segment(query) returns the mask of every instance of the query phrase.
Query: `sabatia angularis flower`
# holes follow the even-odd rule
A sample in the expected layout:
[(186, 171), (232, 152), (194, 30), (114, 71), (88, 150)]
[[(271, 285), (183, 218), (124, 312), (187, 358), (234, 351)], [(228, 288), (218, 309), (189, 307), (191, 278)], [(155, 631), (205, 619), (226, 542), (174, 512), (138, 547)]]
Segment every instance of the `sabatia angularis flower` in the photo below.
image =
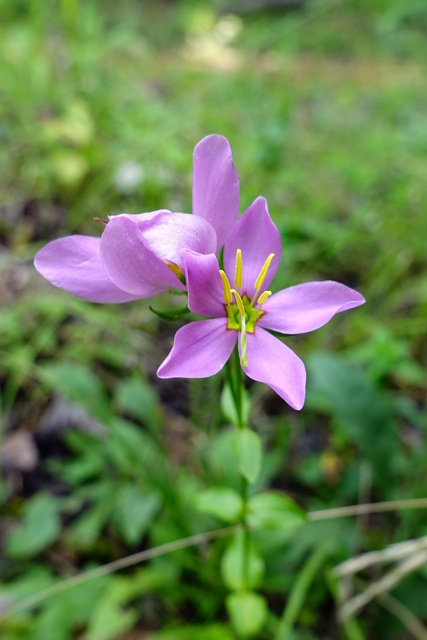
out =
[(363, 295), (345, 285), (331, 281), (311, 282), (294, 286), (273, 294), (268, 288), (278, 268), (281, 252), (281, 237), (270, 217), (265, 199), (260, 197), (254, 201), (233, 227), (224, 244), (224, 270), (220, 270), (216, 255), (201, 255), (189, 250), (183, 251), (188, 292), (188, 306), (194, 313), (213, 318), (190, 323), (180, 328), (176, 334), (173, 348), (158, 370), (159, 378), (185, 377), (201, 378), (213, 375), (220, 371), (229, 358), (237, 341), (242, 368), (248, 377), (268, 385), (293, 408), (299, 410), (304, 405), (306, 376), (304, 364), (296, 354), (265, 329), (287, 334), (297, 334), (312, 331), (326, 324), (335, 314), (364, 304)]
[(53, 284), (84, 300), (102, 303), (120, 303), (139, 298), (149, 297), (173, 289), (185, 290), (183, 273), (182, 250), (189, 249), (202, 254), (215, 253), (221, 249), (229, 231), (237, 220), (239, 209), (239, 183), (233, 162), (229, 143), (224, 137), (214, 134), (204, 138), (195, 146), (193, 162), (193, 215), (162, 210), (147, 213), (110, 216), (101, 237), (74, 235), (54, 240), (37, 253), (34, 263), (37, 271)]

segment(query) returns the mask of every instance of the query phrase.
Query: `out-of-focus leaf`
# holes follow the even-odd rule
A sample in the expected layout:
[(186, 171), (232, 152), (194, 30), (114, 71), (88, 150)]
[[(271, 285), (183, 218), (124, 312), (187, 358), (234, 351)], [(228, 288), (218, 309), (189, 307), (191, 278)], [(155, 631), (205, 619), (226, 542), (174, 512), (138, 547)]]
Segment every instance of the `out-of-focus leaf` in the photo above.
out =
[(142, 380), (134, 379), (126, 379), (117, 386), (115, 393), (115, 399), (120, 410), (124, 411), (132, 417), (139, 419), (153, 428), (158, 428), (161, 418), (158, 398), (152, 386)]
[(6, 542), (6, 555), (11, 558), (24, 558), (31, 557), (42, 551), (54, 542), (59, 534), (61, 528), (58, 510), (58, 504), (54, 497), (45, 493), (40, 493), (27, 503), (24, 514), (23, 522), (9, 533)]
[(213, 624), (211, 625), (186, 626), (167, 631), (163, 631), (152, 636), (152, 640), (230, 640), (234, 640), (235, 636), (227, 626), (219, 624)]
[(123, 538), (128, 544), (133, 545), (137, 544), (149, 526), (160, 506), (160, 498), (155, 494), (143, 494), (134, 484), (128, 484), (119, 488), (116, 495), (116, 503), (114, 513), (114, 521), (116, 526)]
[(125, 610), (123, 606), (126, 601), (126, 592), (121, 589), (120, 581), (115, 581), (111, 585), (104, 593), (102, 597), (97, 600), (96, 607), (87, 632), (87, 640), (112, 640), (122, 633), (132, 628), (138, 616), (138, 612), (130, 609)]
[(255, 482), (260, 472), (262, 459), (262, 446), (260, 437), (253, 431), (247, 428), (237, 430), (233, 435), (232, 443), (234, 452), (240, 473), (251, 483)]
[(262, 582), (264, 574), (264, 562), (256, 548), (251, 538), (246, 538), (246, 532), (240, 530), (230, 542), (222, 558), (221, 565), (221, 571), (224, 583), (229, 589), (236, 590), (250, 589), (258, 587)]
[(226, 605), (230, 618), (231, 624), (239, 636), (245, 638), (254, 637), (260, 632), (266, 621), (268, 613), (268, 607), (265, 598), (259, 594), (251, 592), (237, 592), (229, 595), (226, 600)]
[(97, 416), (102, 420), (108, 420), (110, 416), (109, 403), (103, 385), (95, 375), (85, 366), (71, 362), (55, 362), (44, 365), (40, 372), (43, 381), (52, 389), (59, 392), (70, 400), (82, 406), (90, 413)]
[(378, 391), (363, 373), (340, 357), (323, 353), (318, 353), (308, 359), (308, 369), (311, 382), (310, 386), (309, 405), (325, 410), (346, 430), (350, 439), (358, 444), (365, 458), (371, 462), (377, 479), (384, 484), (390, 476), (393, 457), (397, 444), (396, 431), (391, 402), (384, 393)]
[(197, 506), (201, 512), (209, 513), (226, 522), (237, 522), (241, 514), (242, 506), (242, 501), (240, 495), (235, 491), (231, 489), (223, 487), (213, 487), (197, 495)]
[(109, 482), (99, 486), (99, 492), (96, 502), (69, 527), (67, 533), (67, 538), (70, 544), (81, 549), (89, 548), (94, 544), (103, 528), (109, 519), (111, 515), (114, 505), (111, 499), (112, 488)]
[(286, 496), (277, 493), (270, 492), (257, 494), (249, 500), (248, 521), (251, 527), (255, 529), (280, 529), (288, 532), (292, 532), (304, 524), (306, 520), (304, 512), (296, 503)]
[[(239, 425), (239, 420), (233, 396), (229, 385), (225, 384), (222, 391), (220, 400), (221, 408), (225, 418), (232, 424), (238, 427)], [(242, 421), (246, 425), (249, 419), (251, 407), (249, 394), (245, 388), (241, 388)]]

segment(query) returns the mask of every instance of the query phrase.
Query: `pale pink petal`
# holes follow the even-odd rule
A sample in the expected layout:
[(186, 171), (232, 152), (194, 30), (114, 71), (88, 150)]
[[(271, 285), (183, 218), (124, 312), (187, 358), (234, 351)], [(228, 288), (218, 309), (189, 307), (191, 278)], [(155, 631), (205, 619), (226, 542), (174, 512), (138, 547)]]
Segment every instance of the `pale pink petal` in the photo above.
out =
[(168, 211), (162, 211), (153, 219), (139, 221), (138, 225), (144, 237), (144, 244), (158, 257), (167, 262), (176, 264), (183, 270), (182, 251), (188, 249), (203, 254), (215, 253), (217, 242), (216, 232), (209, 222), (202, 218), (183, 213), (172, 213)]
[[(173, 288), (184, 290), (184, 286), (167, 265), (146, 246), (144, 235), (136, 222), (125, 216), (116, 216), (108, 222), (101, 239), (100, 253), (103, 266), (109, 278), (120, 288), (135, 296), (142, 297), (149, 297), (169, 290)], [(150, 223), (155, 225), (155, 217)]]
[(65, 290), (75, 296), (84, 300), (100, 303), (120, 303), (130, 301), (137, 297), (118, 288), (108, 277), (102, 265), (100, 257), (100, 238), (80, 235), (74, 235), (55, 240), (49, 243), (36, 254), (34, 262), (35, 267), (39, 273), (54, 285)]
[(294, 409), (299, 410), (303, 407), (305, 399), (306, 371), (303, 362), (295, 353), (279, 340), (256, 325), (254, 334), (247, 334), (247, 354), (248, 366), (243, 367), (244, 372), (253, 380), (267, 384), (284, 400)]
[(321, 281), (297, 285), (283, 290), (271, 296), (263, 306), (264, 314), (257, 323), (266, 328), (288, 334), (296, 334), (310, 332), (324, 325), (336, 314), (358, 306), (365, 302), (363, 296), (356, 291), (342, 284), (332, 281)]
[(238, 177), (233, 163), (231, 149), (227, 139), (222, 136), (214, 134), (206, 137), (199, 142), (194, 149), (193, 166), (193, 215), (206, 219), (215, 229), (217, 236), (217, 248), (212, 252), (217, 252), (223, 245), (229, 231), (238, 218), (240, 193)]
[(230, 357), (237, 338), (237, 331), (227, 329), (227, 319), (219, 319), (205, 320), (193, 322), (179, 329), (175, 336), (173, 348), (158, 370), (157, 375), (161, 378), (202, 378), (214, 375), (220, 371)]
[(261, 290), (267, 289), (277, 270), (280, 260), (282, 248), (281, 238), (277, 228), (271, 219), (265, 198), (259, 196), (242, 215), (230, 232), (224, 245), (224, 268), (230, 280), (234, 278), (237, 249), (241, 249), (243, 266), (243, 285), (240, 293), (245, 294), (251, 299), (255, 290), (254, 285), (260, 271), (270, 253), (275, 253)]
[(219, 265), (215, 255), (202, 255), (189, 251), (183, 251), (183, 255), (188, 293), (188, 306), (191, 311), (198, 314), (206, 316), (219, 317), (226, 315), (222, 282), (219, 271)]

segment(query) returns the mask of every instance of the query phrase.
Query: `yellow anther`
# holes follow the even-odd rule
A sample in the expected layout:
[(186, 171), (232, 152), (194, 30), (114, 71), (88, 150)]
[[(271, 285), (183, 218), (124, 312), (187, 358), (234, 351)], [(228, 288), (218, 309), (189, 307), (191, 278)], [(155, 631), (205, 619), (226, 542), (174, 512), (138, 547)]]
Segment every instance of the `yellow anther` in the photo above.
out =
[(245, 310), (244, 305), (239, 293), (234, 289), (231, 289), (231, 293), (234, 294), (236, 303), (241, 317), (244, 318), (245, 314)]
[(257, 301), (257, 304), (261, 307), (267, 300), (272, 294), (272, 292), (268, 290), (266, 290), (260, 295)]
[(230, 285), (227, 276), (223, 270), (220, 270), (220, 275), (222, 280), (224, 293), (224, 301), (227, 305), (232, 303), (232, 297)]
[(257, 294), (261, 288), (263, 283), (266, 276), (272, 260), (273, 259), (275, 254), (271, 253), (267, 258), (263, 266), (260, 271), (255, 283), (255, 294)]
[(242, 253), (240, 249), (237, 249), (236, 256), (235, 282), (235, 285), (236, 289), (241, 289), (242, 285), (243, 266), (242, 259)]

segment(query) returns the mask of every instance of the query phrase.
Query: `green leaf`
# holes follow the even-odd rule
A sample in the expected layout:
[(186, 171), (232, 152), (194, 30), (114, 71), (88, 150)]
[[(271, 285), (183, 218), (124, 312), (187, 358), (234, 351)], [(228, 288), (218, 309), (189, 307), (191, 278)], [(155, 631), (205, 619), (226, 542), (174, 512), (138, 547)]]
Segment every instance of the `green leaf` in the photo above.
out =
[(264, 574), (264, 562), (253, 542), (248, 533), (244, 531), (239, 531), (232, 539), (223, 555), (221, 563), (221, 571), (224, 583), (230, 590), (240, 590), (258, 587), (262, 582)]
[(159, 632), (152, 636), (151, 635), (152, 640), (234, 640), (235, 637), (229, 627), (221, 624), (214, 624), (210, 625), (192, 625)]
[(162, 311), (156, 310), (151, 306), (148, 307), (153, 313), (162, 319), (169, 321), (173, 321), (178, 320), (188, 314), (189, 310), (187, 305), (179, 308), (167, 310), (168, 311)]
[[(234, 399), (229, 385), (225, 384), (222, 391), (220, 401), (221, 408), (225, 418), (232, 424), (239, 428), (239, 420)], [(242, 385), (241, 390), (242, 420), (245, 425), (249, 421), (251, 409), (250, 396), (246, 389)]]
[(315, 550), (302, 568), (295, 577), (290, 593), (287, 599), (285, 608), (283, 612), (275, 638), (275, 640), (288, 640), (293, 632), (293, 628), (302, 610), (312, 584), (318, 575), (327, 558), (330, 551), (328, 545), (320, 545)]
[(390, 476), (397, 446), (396, 426), (390, 398), (383, 392), (377, 389), (367, 377), (353, 365), (349, 364), (344, 358), (324, 353), (317, 353), (309, 358), (307, 365), (310, 373), (311, 382), (308, 400), (310, 405), (330, 414), (349, 440), (359, 446), (364, 457), (372, 463), (373, 471), (380, 483), (385, 486)]
[(248, 509), (248, 521), (250, 526), (255, 529), (277, 529), (293, 531), (301, 526), (306, 520), (304, 512), (296, 503), (286, 496), (277, 493), (269, 492), (255, 495), (249, 502)]
[(237, 431), (233, 434), (232, 445), (240, 473), (251, 483), (255, 482), (261, 469), (262, 455), (262, 446), (260, 437), (252, 430), (245, 428)]
[(161, 416), (158, 398), (154, 388), (144, 381), (140, 379), (131, 378), (123, 381), (117, 386), (115, 393), (115, 399), (120, 410), (124, 411), (132, 417), (141, 420), (145, 423), (154, 428), (158, 427), (161, 421)]
[(241, 516), (242, 508), (242, 501), (240, 495), (232, 489), (220, 487), (213, 487), (197, 495), (197, 507), (202, 512), (211, 514), (226, 522), (237, 522)]
[(87, 634), (87, 640), (112, 640), (133, 627), (138, 617), (138, 612), (131, 610), (124, 610), (123, 605), (124, 596), (120, 582), (113, 582), (100, 599), (98, 598), (93, 617), (92, 616)]
[(42, 551), (53, 543), (59, 534), (61, 527), (58, 512), (58, 505), (56, 499), (51, 495), (44, 493), (40, 493), (26, 504), (23, 522), (9, 533), (6, 542), (6, 555), (11, 558), (27, 558), (35, 555)]
[(226, 599), (226, 605), (232, 626), (240, 637), (246, 638), (255, 636), (261, 631), (267, 619), (268, 609), (266, 601), (264, 597), (256, 593), (250, 592), (231, 593)]
[(156, 494), (142, 494), (140, 490), (134, 485), (129, 484), (120, 488), (117, 493), (117, 500), (114, 515), (114, 520), (117, 528), (125, 541), (130, 545), (134, 545), (140, 542), (142, 536), (148, 528), (160, 506), (160, 500)]
[(111, 502), (111, 488), (109, 483), (101, 487), (101, 494), (96, 502), (74, 522), (69, 527), (66, 534), (68, 542), (78, 549), (86, 549), (91, 547), (98, 538), (103, 528), (111, 517), (111, 513), (113, 506)]
[(62, 361), (44, 365), (40, 372), (41, 378), (50, 388), (60, 392), (63, 396), (85, 408), (91, 414), (98, 417), (103, 420), (107, 421), (110, 416), (109, 404), (105, 389), (99, 379), (85, 366), (71, 362), (66, 362)]

